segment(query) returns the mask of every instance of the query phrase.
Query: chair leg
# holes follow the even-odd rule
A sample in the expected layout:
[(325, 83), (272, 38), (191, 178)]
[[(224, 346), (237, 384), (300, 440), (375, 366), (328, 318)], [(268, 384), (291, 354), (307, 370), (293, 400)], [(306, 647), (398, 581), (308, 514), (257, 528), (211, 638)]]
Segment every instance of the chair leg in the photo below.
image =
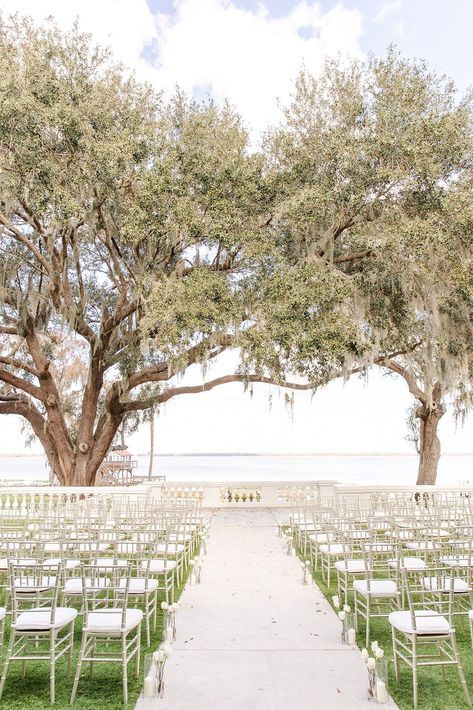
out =
[(358, 599), (357, 594), (355, 589), (354, 592), (354, 614), (355, 630), (357, 634), (358, 632), (358, 617), (359, 613), (358, 608)]
[(369, 645), (370, 631), (370, 598), (369, 593), (366, 597), (366, 647), (367, 649)]
[(53, 629), (50, 635), (50, 692), (51, 704), (55, 704), (55, 669), (56, 659), (55, 655), (56, 647), (56, 638), (57, 632)]
[(71, 695), (70, 704), (72, 705), (75, 701), (77, 690), (79, 680), (81, 672), (82, 660), (84, 654), (87, 638), (87, 633), (83, 631), (77, 667), (75, 676), (74, 683)]
[(69, 678), (71, 674), (72, 664), (72, 659), (74, 639), (74, 620), (69, 627), (68, 632), (70, 635), (69, 644), (69, 648), (67, 654), (67, 675)]
[(128, 701), (128, 693), (127, 670), (127, 661), (126, 640), (126, 636), (125, 633), (122, 637), (122, 660), (123, 674), (122, 678), (123, 682), (123, 699), (125, 705)]
[(141, 640), (141, 624), (140, 624), (137, 631), (137, 647), (135, 661), (135, 668), (136, 678), (138, 678), (140, 673), (140, 668)]
[(399, 682), (399, 659), (397, 653), (397, 642), (396, 635), (394, 627), (392, 627), (392, 637), (393, 653), (393, 657), (395, 673), (396, 682)]
[(453, 633), (451, 637), (452, 648), (457, 664), (458, 671), (463, 692), (465, 701), (470, 708), (471, 706), (471, 700), (468, 688), (467, 686), (461, 661), (458, 651), (455, 633)]
[(415, 636), (413, 636), (412, 643), (412, 659), (413, 681), (413, 707), (416, 709), (418, 706), (418, 689), (417, 666), (417, 641)]
[(156, 631), (157, 623), (157, 615), (158, 597), (158, 593), (157, 588), (154, 594), (154, 602), (153, 622), (153, 631)]
[(11, 632), (9, 645), (5, 662), (1, 679), (0, 684), (0, 699), (2, 696), (5, 683), (11, 656), (16, 634), (13, 629)]
[(148, 598), (146, 596), (145, 607), (145, 617), (146, 633), (147, 647), (149, 647), (151, 642), (150, 641), (150, 614)]

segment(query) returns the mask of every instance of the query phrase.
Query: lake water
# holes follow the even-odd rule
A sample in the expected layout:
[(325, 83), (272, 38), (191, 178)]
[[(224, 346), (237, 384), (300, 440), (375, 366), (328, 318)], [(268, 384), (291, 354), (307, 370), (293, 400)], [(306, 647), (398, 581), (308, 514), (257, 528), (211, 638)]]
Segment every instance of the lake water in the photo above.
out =
[[(314, 455), (289, 456), (243, 455), (158, 456), (154, 460), (154, 473), (165, 475), (168, 481), (195, 481), (210, 482), (214, 481), (299, 480), (335, 479), (342, 483), (379, 484), (399, 484), (414, 485), (416, 480), (417, 460), (416, 455)], [(48, 469), (44, 458), (40, 456), (22, 457), (0, 457), (0, 479), (30, 482), (48, 479)], [(460, 482), (473, 481), (473, 455), (444, 455), (440, 461), (438, 483), (455, 485)], [(138, 473), (146, 475), (148, 471), (149, 456), (138, 456)]]

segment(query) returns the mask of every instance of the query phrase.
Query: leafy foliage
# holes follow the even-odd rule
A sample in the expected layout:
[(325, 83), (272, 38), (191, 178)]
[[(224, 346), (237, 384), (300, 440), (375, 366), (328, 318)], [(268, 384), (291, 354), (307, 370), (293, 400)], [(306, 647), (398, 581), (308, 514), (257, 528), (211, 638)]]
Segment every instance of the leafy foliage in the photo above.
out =
[[(145, 411), (177, 395), (205, 391), (228, 382), (270, 382), (295, 389), (314, 389), (332, 378), (379, 364), (403, 376), (420, 404), (417, 414), (423, 421), (443, 415), (445, 395), (453, 396), (459, 413), (470, 407), (472, 284), (471, 278), (472, 160), (471, 106), (468, 100), (457, 101), (453, 84), (432, 74), (423, 63), (404, 60), (392, 49), (385, 58), (345, 66), (331, 60), (317, 79), (302, 71), (283, 123), (268, 132), (262, 152), (250, 152), (246, 129), (231, 106), (189, 101), (179, 90), (167, 103), (149, 87), (135, 81), (76, 29), (64, 35), (51, 23), (37, 29), (29, 20), (15, 18), (0, 23), (0, 249), (4, 257), (0, 271), (0, 413), (22, 415), (43, 445), (54, 472), (62, 483), (90, 484), (122, 423), (135, 427)], [(177, 386), (175, 379), (195, 363), (207, 363), (232, 346), (241, 350), (239, 371), (194, 386)]]

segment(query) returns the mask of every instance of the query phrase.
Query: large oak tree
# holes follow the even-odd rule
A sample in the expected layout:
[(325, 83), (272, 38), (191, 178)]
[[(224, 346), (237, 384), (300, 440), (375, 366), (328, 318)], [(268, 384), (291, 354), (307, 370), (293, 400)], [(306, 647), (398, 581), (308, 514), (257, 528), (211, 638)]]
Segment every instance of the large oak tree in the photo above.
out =
[[(323, 384), (334, 377), (367, 370), (374, 363), (404, 378), (417, 401), (416, 414), (420, 429), (419, 483), (434, 484), (441, 450), (436, 430), (449, 398), (464, 412), (470, 398), (472, 351), (471, 268), (472, 263), (471, 180), (473, 149), (471, 100), (458, 100), (452, 83), (430, 72), (424, 63), (404, 60), (392, 49), (385, 58), (344, 66), (330, 61), (319, 78), (301, 73), (282, 125), (268, 134), (267, 153), (278, 202), (274, 225), (293, 265), (296, 290), (292, 306), (286, 301), (287, 325), (282, 331), (277, 314), (281, 306), (275, 301), (264, 347), (254, 346), (255, 362), (266, 363), (269, 352), (283, 372), (288, 368)], [(320, 341), (311, 333), (320, 300), (321, 277), (346, 293), (343, 324), (339, 311), (335, 317), (349, 340), (338, 339), (328, 351), (347, 346), (342, 373), (329, 359), (321, 370)], [(312, 287), (306, 278), (312, 272)]]
[[(151, 89), (124, 75), (104, 51), (92, 47), (89, 38), (74, 31), (65, 36), (52, 26), (35, 29), (28, 20), (13, 20), (0, 26), (0, 248), (2, 252), (0, 318), (1, 346), (0, 413), (22, 415), (44, 447), (51, 468), (62, 484), (93, 484), (97, 471), (121, 423), (128, 414), (181, 393), (182, 388), (165, 385), (191, 364), (213, 358), (229, 345), (243, 318), (248, 277), (262, 261), (262, 236), (268, 214), (261, 190), (261, 159), (247, 154), (247, 135), (231, 108), (191, 104), (178, 94), (166, 104)], [(72, 377), (69, 361), (76, 356), (82, 364)], [(153, 319), (146, 322), (147, 298), (152, 298)]]

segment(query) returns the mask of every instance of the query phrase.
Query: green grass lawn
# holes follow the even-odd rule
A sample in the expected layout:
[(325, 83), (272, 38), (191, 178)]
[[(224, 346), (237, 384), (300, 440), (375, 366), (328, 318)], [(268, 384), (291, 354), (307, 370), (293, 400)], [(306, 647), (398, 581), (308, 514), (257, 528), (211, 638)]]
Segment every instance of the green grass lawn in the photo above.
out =
[[(464, 700), (456, 667), (445, 667), (445, 680), (442, 676), (440, 667), (426, 668), (420, 668), (418, 672), (419, 704), (419, 710), (464, 710), (469, 707)], [(396, 683), (392, 658), (392, 650), (390, 625), (387, 618), (372, 619), (370, 626), (370, 643), (376, 639), (385, 652), (389, 667), (389, 692), (401, 710), (412, 710), (413, 706), (412, 679), (412, 671), (404, 664), (400, 664), (400, 680)], [(470, 693), (473, 698), (473, 655), (468, 620), (464, 618), (460, 619), (456, 617), (456, 626), (458, 647), (465, 674), (466, 680)], [(325, 584), (319, 570), (313, 576), (322, 592), (332, 604), (332, 596), (337, 594), (336, 574), (332, 575), (330, 588)], [(362, 648), (365, 643), (365, 626), (361, 618), (358, 633), (358, 645)], [(349, 603), (353, 610), (353, 600), (349, 599)]]
[[(151, 645), (147, 648), (144, 621), (142, 625), (141, 664), (139, 679), (135, 677), (135, 664), (132, 660), (128, 667), (128, 703), (125, 707), (122, 698), (122, 673), (121, 664), (101, 663), (94, 664), (94, 675), (90, 676), (88, 664), (83, 665), (74, 708), (78, 710), (99, 710), (103, 708), (109, 710), (133, 708), (142, 689), (143, 683), (143, 663), (144, 655), (157, 649), (162, 639), (162, 613), (160, 604), (164, 597), (161, 595), (158, 608), (158, 619), (156, 632), (151, 634)], [(0, 701), (0, 707), (10, 710), (40, 710), (51, 708), (49, 692), (49, 663), (45, 662), (27, 662), (26, 678), (21, 678), (21, 663), (17, 662), (10, 665), (3, 695)], [(67, 677), (67, 663), (65, 658), (61, 658), (56, 664), (56, 702), (54, 707), (60, 709), (70, 708), (70, 698), (78, 657), (81, 635), (82, 619), (78, 618), (75, 625), (74, 650), (71, 677)], [(5, 657), (9, 634), (7, 625), (2, 663)], [(187, 579), (176, 591), (176, 600), (180, 595)], [(179, 611), (176, 619), (179, 632)]]

